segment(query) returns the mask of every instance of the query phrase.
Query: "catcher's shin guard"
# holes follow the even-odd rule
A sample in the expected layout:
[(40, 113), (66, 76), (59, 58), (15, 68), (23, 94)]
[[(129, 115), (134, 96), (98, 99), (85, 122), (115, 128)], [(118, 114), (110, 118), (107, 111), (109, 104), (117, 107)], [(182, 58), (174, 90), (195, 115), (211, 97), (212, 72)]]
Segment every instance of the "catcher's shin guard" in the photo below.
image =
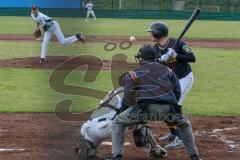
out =
[(158, 144), (150, 129), (147, 125), (148, 124), (140, 124), (136, 126), (134, 130), (134, 139), (137, 147), (143, 147), (149, 145), (150, 152), (150, 156), (158, 157), (162, 157), (163, 158), (167, 156), (167, 151), (159, 145)]
[(146, 127), (147, 133), (147, 140), (151, 146), (150, 156), (154, 156), (155, 158), (155, 156), (159, 157), (163, 157), (163, 158), (167, 156), (167, 151), (159, 145), (158, 144), (150, 129), (148, 128), (150, 127)]

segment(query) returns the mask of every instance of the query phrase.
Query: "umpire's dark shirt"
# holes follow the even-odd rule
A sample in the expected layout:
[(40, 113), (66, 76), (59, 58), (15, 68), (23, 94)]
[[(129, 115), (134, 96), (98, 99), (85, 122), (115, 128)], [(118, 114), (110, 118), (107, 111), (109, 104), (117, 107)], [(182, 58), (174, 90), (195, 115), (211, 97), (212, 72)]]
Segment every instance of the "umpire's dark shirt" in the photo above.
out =
[[(176, 61), (171, 62), (166, 65), (171, 68), (175, 72), (179, 79), (183, 78), (184, 77), (189, 74), (192, 70), (190, 64), (189, 66), (189, 62), (195, 62), (196, 60), (196, 59), (193, 53), (188, 45), (182, 41), (180, 41), (175, 48), (174, 48), (177, 54)], [(172, 48), (173, 45), (176, 41), (176, 39), (169, 39), (169, 41), (167, 45), (161, 47), (158, 43), (153, 46), (153, 47), (156, 51), (158, 53), (158, 57), (161, 57), (161, 55), (167, 54), (168, 48)]]
[(145, 103), (149, 104), (153, 103), (170, 104), (177, 104), (178, 101), (181, 95), (181, 90), (178, 78), (177, 77), (173, 71), (169, 68), (161, 64), (154, 62), (146, 62), (145, 64), (139, 65), (135, 71), (129, 73), (126, 77), (126, 84), (124, 90), (124, 96), (123, 101), (126, 105), (130, 106), (134, 106), (136, 104)]

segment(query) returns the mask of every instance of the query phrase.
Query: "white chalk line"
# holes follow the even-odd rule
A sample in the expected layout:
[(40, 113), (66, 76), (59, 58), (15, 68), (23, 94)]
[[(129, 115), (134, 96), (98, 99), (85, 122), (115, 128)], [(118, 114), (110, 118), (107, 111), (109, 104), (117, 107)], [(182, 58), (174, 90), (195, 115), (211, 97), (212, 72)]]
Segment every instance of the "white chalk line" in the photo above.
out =
[(8, 132), (8, 130), (1, 130), (0, 128), (0, 132)]
[(209, 134), (210, 137), (215, 137), (217, 138), (222, 142), (228, 145), (230, 149), (230, 150), (234, 150), (235, 149), (240, 148), (240, 144), (239, 144), (236, 142), (229, 140), (228, 138), (232, 137), (231, 136), (227, 136), (222, 133), (224, 131), (231, 131), (240, 129), (240, 128), (236, 127), (231, 127), (233, 128), (225, 128), (219, 129), (215, 129), (210, 132), (204, 131), (196, 131), (195, 134), (197, 136), (201, 136), (205, 134)]
[(227, 128), (219, 129), (215, 129), (211, 132), (215, 133), (218, 133), (224, 131), (228, 131), (237, 130), (239, 128), (235, 127), (231, 127), (233, 128)]
[(25, 149), (20, 149), (6, 148), (0, 148), (0, 153), (9, 152), (22, 152), (27, 150)]
[[(112, 142), (103, 142), (102, 145), (111, 146), (112, 146)], [(124, 146), (128, 146), (132, 144), (128, 142), (126, 142), (125, 141)]]
[[(20, 148), (0, 148), (0, 153), (4, 153), (8, 152), (6, 153), (13, 152), (21, 152), (26, 151), (26, 149)], [(8, 132), (8, 130), (0, 129), (0, 136), (4, 134), (6, 132)]]

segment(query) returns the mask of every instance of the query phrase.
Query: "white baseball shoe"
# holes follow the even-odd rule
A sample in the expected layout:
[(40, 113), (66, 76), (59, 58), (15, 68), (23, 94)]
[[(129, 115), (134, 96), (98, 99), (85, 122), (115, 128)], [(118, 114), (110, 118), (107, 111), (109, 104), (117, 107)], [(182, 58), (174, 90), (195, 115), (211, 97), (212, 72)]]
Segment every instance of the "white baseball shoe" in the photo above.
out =
[(159, 138), (159, 141), (163, 141), (161, 142), (166, 141), (171, 141), (175, 140), (175, 135), (172, 135), (171, 133), (169, 134), (168, 134), (164, 136)]
[(184, 147), (184, 143), (183, 142), (179, 137), (175, 137), (174, 141), (171, 143), (165, 146), (165, 149), (170, 150), (171, 149), (175, 149), (179, 148)]

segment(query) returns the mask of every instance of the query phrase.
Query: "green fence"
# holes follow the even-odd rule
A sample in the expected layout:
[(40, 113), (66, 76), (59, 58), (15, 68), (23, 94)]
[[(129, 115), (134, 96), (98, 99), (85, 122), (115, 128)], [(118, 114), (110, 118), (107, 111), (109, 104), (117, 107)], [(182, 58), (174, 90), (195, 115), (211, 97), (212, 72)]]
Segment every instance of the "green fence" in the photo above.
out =
[[(201, 8), (205, 11), (209, 11), (210, 13), (215, 7), (215, 11), (218, 7), (220, 13), (221, 12), (240, 12), (240, 0), (91, 0), (94, 4), (95, 9), (106, 10), (111, 9), (109, 10), (114, 10), (119, 9), (120, 6), (122, 8), (120, 9), (124, 9), (145, 10), (173, 10), (173, 7), (176, 1), (183, 1), (185, 2), (184, 9), (185, 10), (187, 11), (192, 10), (197, 7), (197, 6)], [(86, 4), (88, 0), (84, 0)]]
[[(162, 10), (142, 10), (128, 9), (116, 10), (118, 9), (110, 10), (111, 9), (106, 10), (102, 10), (96, 9), (95, 12), (98, 18), (126, 18), (147, 19), (149, 18), (154, 19), (188, 19), (193, 11), (182, 11)], [(85, 9), (41, 9), (42, 12), (50, 16), (55, 17), (85, 17), (86, 13)], [(206, 20), (226, 20), (239, 21), (240, 19), (240, 13), (230, 12), (222, 12), (218, 13), (214, 12), (209, 12), (203, 11), (199, 19)], [(29, 8), (0, 8), (0, 16), (30, 16), (31, 12)]]
[[(148, 10), (143, 11), (135, 10), (120, 10), (122, 11), (116, 10), (98, 10), (97, 9), (96, 14), (98, 17), (107, 18), (130, 18), (149, 19), (188, 19), (192, 13), (192, 11), (172, 11), (166, 10), (167, 11), (160, 10), (162, 11), (152, 10)], [(204, 20), (220, 20), (239, 21), (240, 19), (240, 13), (226, 13), (228, 12), (222, 13), (218, 13), (202, 12), (202, 13), (199, 18), (199, 19)]]

